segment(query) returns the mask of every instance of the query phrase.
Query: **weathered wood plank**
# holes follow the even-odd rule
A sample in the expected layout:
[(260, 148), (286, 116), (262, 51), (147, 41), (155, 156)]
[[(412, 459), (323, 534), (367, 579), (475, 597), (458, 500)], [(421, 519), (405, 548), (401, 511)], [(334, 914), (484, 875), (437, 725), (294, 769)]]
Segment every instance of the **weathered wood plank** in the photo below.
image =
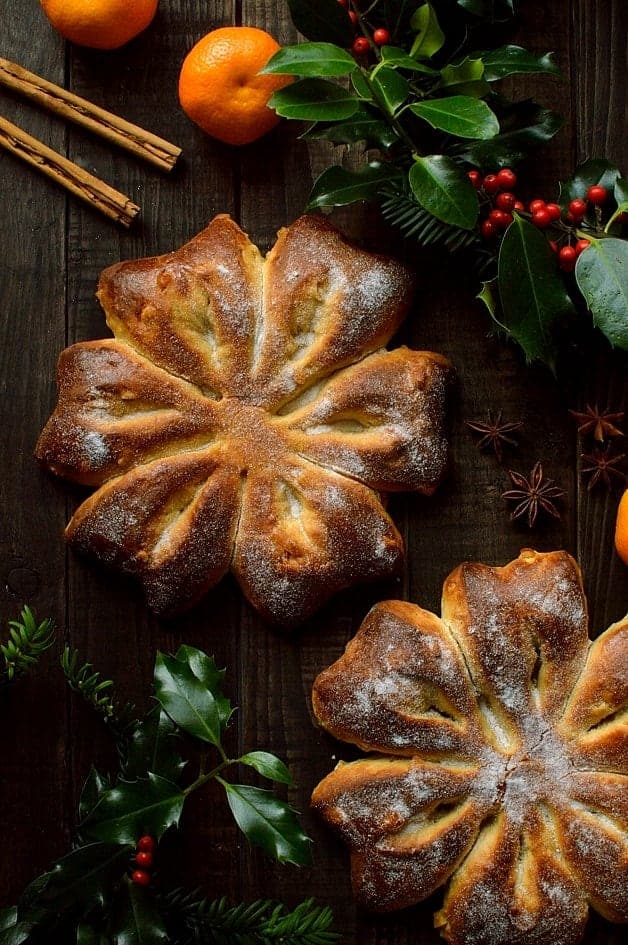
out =
[[(50, 614), (58, 621), (62, 638), (65, 619), (63, 538), (64, 500), (56, 484), (37, 467), (31, 455), (40, 429), (54, 401), (55, 352), (63, 346), (65, 335), (65, 192), (4, 152), (0, 153), (0, 231), (2, 250), (0, 269), (0, 309), (2, 313), (2, 339), (0, 343), (0, 425), (3, 458), (0, 491), (0, 636), (5, 637), (7, 620), (16, 618), (23, 603), (31, 604), (41, 617)], [(69, 837), (67, 765), (69, 749), (66, 733), (66, 692), (60, 674), (53, 671), (60, 648), (58, 644), (26, 680), (15, 683), (0, 693), (3, 741), (0, 775), (0, 803), (4, 811), (3, 854), (0, 858), (0, 903), (12, 902), (29, 881), (66, 849)], [(3, 53), (29, 68), (60, 83), (64, 78), (64, 45), (53, 37), (38, 4), (14, 5), (8, 0), (0, 0), (0, 21), (3, 25)], [(3, 114), (60, 152), (65, 148), (64, 124), (4, 93), (0, 107)], [(33, 813), (54, 808), (57, 815), (49, 820)]]

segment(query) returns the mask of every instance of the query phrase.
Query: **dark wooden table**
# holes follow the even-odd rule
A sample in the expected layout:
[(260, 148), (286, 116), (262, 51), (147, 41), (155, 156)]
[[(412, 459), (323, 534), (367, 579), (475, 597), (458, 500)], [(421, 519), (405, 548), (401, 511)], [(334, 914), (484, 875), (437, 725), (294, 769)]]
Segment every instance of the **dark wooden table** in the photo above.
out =
[[(3, 55), (182, 145), (185, 159), (169, 178), (3, 93), (0, 112), (133, 197), (143, 208), (142, 220), (126, 233), (5, 154), (0, 154), (2, 461), (0, 517), (0, 615), (2, 627), (24, 601), (54, 617), (60, 629), (57, 652), (67, 640), (117, 682), (119, 695), (145, 706), (156, 648), (172, 651), (182, 641), (205, 648), (228, 670), (228, 692), (239, 707), (236, 737), (241, 748), (264, 747), (287, 759), (299, 784), (292, 797), (316, 842), (313, 870), (275, 866), (246, 847), (216, 796), (199, 797), (171, 851), (170, 875), (232, 899), (270, 896), (294, 903), (309, 894), (332, 906), (348, 943), (436, 943), (430, 905), (380, 920), (356, 912), (350, 896), (346, 852), (308, 812), (309, 792), (343, 750), (314, 727), (308, 698), (315, 674), (338, 656), (374, 600), (402, 595), (438, 611), (441, 581), (463, 559), (502, 565), (526, 546), (568, 549), (583, 566), (594, 635), (625, 613), (628, 600), (628, 571), (613, 553), (612, 536), (618, 493), (588, 492), (579, 475), (580, 446), (568, 408), (595, 402), (628, 410), (627, 359), (594, 342), (578, 376), (558, 383), (541, 369), (526, 367), (513, 349), (491, 335), (487, 314), (473, 300), (473, 282), (450, 261), (418, 256), (420, 288), (402, 339), (449, 355), (460, 377), (452, 406), (452, 465), (447, 482), (432, 500), (403, 495), (390, 504), (409, 546), (404, 581), (341, 594), (291, 639), (264, 627), (229, 579), (189, 614), (173, 622), (159, 622), (147, 612), (137, 587), (65, 552), (62, 531), (82, 492), (47, 475), (31, 458), (35, 441), (55, 401), (54, 374), (57, 355), (70, 342), (104, 336), (106, 325), (93, 293), (99, 271), (115, 261), (169, 251), (197, 233), (216, 212), (229, 212), (265, 251), (271, 246), (277, 229), (302, 213), (312, 179), (323, 167), (327, 151), (298, 140), (295, 128), (284, 125), (257, 144), (237, 151), (207, 138), (179, 111), (176, 90), (179, 67), (188, 48), (209, 29), (238, 21), (266, 28), (284, 43), (295, 38), (284, 1), (162, 0), (156, 22), (122, 51), (104, 54), (67, 46), (49, 27), (36, 0), (0, 0)], [(26, 883), (67, 850), (75, 822), (77, 792), (92, 759), (111, 761), (106, 737), (85, 706), (65, 687), (54, 653), (29, 678), (1, 693), (0, 800), (4, 827), (0, 857), (0, 905), (12, 903)], [(553, 48), (565, 76), (562, 80), (519, 79), (517, 95), (533, 94), (567, 115), (567, 124), (546, 154), (530, 164), (530, 182), (549, 199), (553, 180), (568, 176), (579, 159), (602, 154), (626, 166), (626, 0), (531, 0), (522, 3), (519, 39), (540, 53)], [(530, 533), (510, 522), (500, 494), (509, 485), (504, 468), (478, 452), (463, 419), (483, 414), (489, 407), (524, 421), (514, 466), (527, 472), (538, 457), (567, 493), (562, 519)], [(382, 244), (382, 230), (373, 211), (355, 208), (335, 216), (344, 230), (370, 247)], [(593, 916), (586, 943), (620, 943), (620, 932)]]

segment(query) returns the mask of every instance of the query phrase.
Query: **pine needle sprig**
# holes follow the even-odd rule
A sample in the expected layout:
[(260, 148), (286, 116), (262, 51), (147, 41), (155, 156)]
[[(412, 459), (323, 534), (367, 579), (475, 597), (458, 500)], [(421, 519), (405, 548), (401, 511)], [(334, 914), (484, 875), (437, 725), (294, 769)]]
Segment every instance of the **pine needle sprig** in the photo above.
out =
[(466, 230), (441, 221), (423, 208), (409, 192), (398, 192), (384, 196), (381, 202), (382, 213), (387, 222), (399, 230), (407, 238), (411, 238), (424, 246), (444, 246), (452, 252), (467, 248), (478, 242), (477, 234), (472, 230)]
[(0, 671), (0, 680), (10, 681), (24, 674), (37, 663), (42, 654), (53, 645), (55, 636), (55, 626), (52, 618), (46, 618), (38, 624), (34, 612), (25, 604), (20, 613), (19, 619), (8, 621), (9, 635), (6, 643), (0, 645), (0, 651), (4, 660), (4, 669)]
[(339, 940), (340, 934), (329, 929), (333, 918), (331, 909), (315, 905), (313, 899), (308, 899), (289, 911), (283, 904), (270, 900), (258, 900), (251, 903), (230, 906), (226, 898), (210, 901), (197, 899), (195, 893), (185, 893), (181, 890), (173, 890), (164, 901), (163, 905), (178, 928), (172, 939), (173, 945), (332, 945)]
[(114, 684), (112, 680), (103, 679), (100, 673), (94, 670), (91, 662), (81, 664), (79, 651), (66, 646), (63, 651), (61, 658), (61, 665), (68, 684), (72, 690), (77, 692), (100, 714), (107, 720), (111, 719), (115, 714), (115, 707), (111, 691)]

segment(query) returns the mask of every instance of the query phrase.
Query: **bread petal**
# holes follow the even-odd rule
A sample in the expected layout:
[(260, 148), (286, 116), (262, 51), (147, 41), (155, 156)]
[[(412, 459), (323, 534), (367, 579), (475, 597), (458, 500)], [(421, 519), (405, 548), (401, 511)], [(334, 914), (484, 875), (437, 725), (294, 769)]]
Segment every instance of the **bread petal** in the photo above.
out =
[(221, 579), (229, 567), (238, 519), (241, 479), (239, 470), (226, 464), (226, 458), (218, 448), (200, 452), (192, 452), (159, 460), (134, 470), (104, 485), (79, 507), (69, 524), (66, 532), (69, 543), (77, 549), (136, 576), (142, 583), (150, 607), (158, 614), (174, 614), (182, 605), (188, 607)]
[(358, 483), (310, 464), (286, 458), (282, 466), (250, 470), (244, 486), (241, 516), (232, 568), (247, 598), (266, 618), (279, 625), (290, 626), (304, 619), (337, 591), (354, 583), (390, 575), (402, 563), (403, 541), (375, 493)]
[(563, 854), (568, 865), (576, 876), (591, 904), (597, 911), (612, 922), (628, 922), (628, 776), (609, 773), (584, 772), (571, 780), (570, 789), (570, 800), (554, 806), (554, 814)]
[(312, 695), (314, 712), (321, 725), (337, 738), (357, 745), (365, 750), (405, 754), (421, 753), (423, 757), (436, 758), (451, 755), (471, 759), (478, 757), (482, 748), (480, 718), (475, 701), (473, 688), (460, 650), (440, 619), (415, 605), (399, 601), (388, 601), (376, 605), (370, 612), (340, 658), (316, 677)]
[(318, 387), (315, 398), (296, 411), (286, 413), (285, 420), (294, 450), (316, 462), (346, 474), (374, 488), (383, 490), (414, 489), (429, 495), (434, 491), (444, 472), (447, 458), (447, 442), (444, 429), (446, 392), (451, 373), (449, 362), (439, 356), (402, 347), (391, 351), (379, 351), (346, 368)]
[(562, 863), (551, 821), (534, 808), (529, 808), (524, 823), (516, 823), (501, 812), (484, 825), (469, 855), (456, 871), (449, 885), (442, 908), (435, 916), (435, 924), (445, 939), (453, 945), (573, 945), (581, 940), (588, 912), (586, 901), (569, 869)]
[(409, 270), (391, 258), (371, 254), (351, 245), (323, 217), (303, 216), (281, 232), (264, 265), (263, 321), (255, 343), (253, 378), (261, 403), (277, 408), (305, 387), (386, 344), (400, 324), (408, 309), (413, 289), (413, 278)]
[(117, 338), (135, 347), (155, 364), (196, 384), (208, 396), (241, 394), (247, 390), (255, 328), (259, 318), (262, 278), (262, 258), (257, 248), (228, 216), (218, 215), (200, 234), (176, 251), (160, 256), (119, 263), (105, 270), (99, 280), (98, 297), (105, 311), (107, 322)]
[(469, 563), (461, 565), (446, 580), (443, 591), (442, 616), (464, 651), (473, 681), (492, 714), (494, 723), (519, 734), (528, 720), (540, 713), (549, 723), (559, 717), (584, 664), (589, 643), (587, 635), (587, 610), (580, 571), (574, 559), (565, 552), (541, 553), (524, 549), (518, 558), (501, 568)]
[(60, 354), (58, 370), (58, 404), (39, 438), (35, 454), (52, 471), (73, 481), (88, 485), (98, 485), (134, 466), (142, 465), (159, 457), (209, 444), (217, 432), (218, 424), (214, 402), (202, 397), (195, 387), (157, 368), (126, 344), (111, 339), (73, 345)]

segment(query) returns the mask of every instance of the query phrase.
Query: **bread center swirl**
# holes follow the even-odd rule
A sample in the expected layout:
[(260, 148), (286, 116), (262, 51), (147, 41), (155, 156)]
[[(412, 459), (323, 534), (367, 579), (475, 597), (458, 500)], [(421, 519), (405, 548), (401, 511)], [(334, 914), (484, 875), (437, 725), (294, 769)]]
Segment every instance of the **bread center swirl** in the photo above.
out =
[(285, 434), (273, 423), (266, 410), (233, 397), (227, 397), (218, 402), (217, 409), (219, 431), (218, 436), (224, 441), (230, 464), (238, 467), (243, 471), (256, 468), (277, 468), (280, 459), (285, 455), (288, 446)]

